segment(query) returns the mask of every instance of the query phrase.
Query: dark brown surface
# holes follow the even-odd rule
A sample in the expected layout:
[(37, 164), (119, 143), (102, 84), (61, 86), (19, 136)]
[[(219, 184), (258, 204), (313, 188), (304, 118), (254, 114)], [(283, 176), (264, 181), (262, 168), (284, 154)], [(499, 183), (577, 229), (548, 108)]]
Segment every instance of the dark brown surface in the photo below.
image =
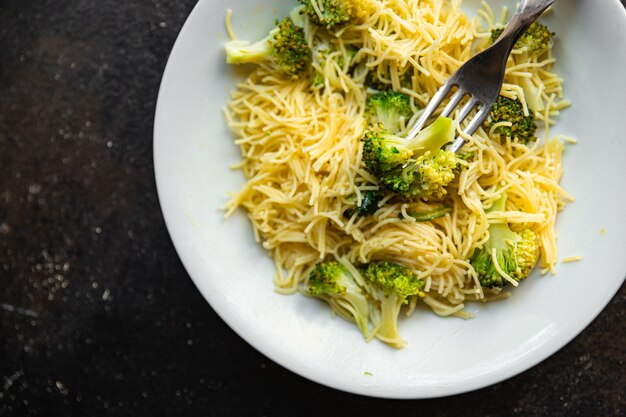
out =
[(0, 0), (0, 416), (193, 415), (216, 416), (324, 416), (347, 415), (374, 416), (618, 416), (626, 414), (624, 361), (626, 357), (625, 294), (624, 286), (604, 311), (581, 335), (548, 360), (515, 378), (477, 392), (429, 401), (384, 401), (345, 394), (314, 384), (275, 365), (246, 344), (221, 321), (196, 290), (178, 259), (164, 225), (155, 190), (152, 159), (152, 123), (159, 82), (170, 48), (195, 1)]

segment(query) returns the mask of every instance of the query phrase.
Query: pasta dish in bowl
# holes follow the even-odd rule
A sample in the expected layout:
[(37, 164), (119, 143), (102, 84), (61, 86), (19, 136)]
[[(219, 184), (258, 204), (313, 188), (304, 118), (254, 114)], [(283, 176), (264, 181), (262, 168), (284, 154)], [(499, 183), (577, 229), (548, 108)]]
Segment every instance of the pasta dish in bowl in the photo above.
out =
[[(529, 139), (513, 140), (513, 121), (482, 127), (446, 166), (445, 144), (433, 150), (403, 148), (398, 140), (440, 83), (464, 61), (491, 42), (491, 30), (506, 20), (494, 2), (491, 14), (480, 2), (394, 2), (425, 5), (423, 12), (401, 7), (393, 12), (376, 9), (390, 24), (363, 28), (375, 14), (361, 15), (359, 24), (332, 31), (302, 15), (304, 36), (311, 53), (307, 72), (294, 79), (279, 73), (274, 59), (240, 66), (226, 63), (225, 45), (232, 40), (225, 26), (226, 8), (221, 2), (199, 1), (180, 34), (164, 73), (155, 118), (155, 169), (160, 202), (173, 243), (192, 279), (215, 311), (246, 341), (282, 366), (325, 385), (365, 395), (394, 398), (423, 398), (454, 394), (483, 387), (517, 374), (551, 355), (579, 333), (602, 309), (622, 283), (625, 270), (626, 228), (620, 213), (626, 199), (621, 181), (626, 175), (624, 138), (617, 123), (623, 106), (615, 99), (626, 93), (619, 69), (626, 64), (626, 53), (605, 40), (625, 43), (617, 29), (626, 23), (618, 2), (579, 1), (574, 8), (561, 1), (538, 22), (555, 34), (535, 65), (515, 60), (531, 54), (521, 49), (512, 55), (502, 100), (501, 115), (520, 107), (524, 118), (532, 114), (537, 128)], [(267, 37), (299, 5), (297, 1), (240, 0), (230, 3), (233, 35), (251, 45)], [(354, 326), (345, 303), (332, 299), (322, 278), (348, 270), (368, 308), (366, 325)], [(495, 244), (479, 253), (512, 253), (510, 244), (529, 229), (535, 236), (537, 265), (526, 279), (521, 279), (528, 268), (521, 257), (505, 268), (473, 253), (488, 246), (489, 236), (504, 236), (504, 246)], [(401, 36), (422, 26), (404, 24), (422, 13), (458, 19), (448, 36), (433, 40), (445, 48), (428, 48), (428, 42), (403, 41)], [(396, 320), (397, 339), (380, 334), (383, 300)], [(375, 157), (394, 147), (408, 158), (396, 169), (384, 159), (377, 169)], [(445, 120), (430, 130), (437, 143), (451, 135)], [(393, 293), (382, 286), (393, 282), (403, 299), (398, 304), (385, 301)], [(403, 110), (390, 120), (382, 109), (386, 102)], [(427, 170), (435, 155), (448, 171)], [(403, 286), (389, 271), (399, 269), (411, 285)], [(421, 186), (420, 178), (427, 178), (445, 194)], [(314, 39), (330, 40), (328, 51), (316, 46)], [(363, 157), (367, 137), (370, 145), (370, 166)], [(395, 47), (377, 63), (384, 45)], [(597, 77), (599, 62), (612, 61)], [(446, 65), (434, 65), (446, 52)], [(453, 5), (437, 11), (434, 3)], [(483, 286), (479, 277), (496, 279)], [(563, 263), (582, 255), (582, 262)], [(328, 306), (337, 305), (335, 320)], [(527, 80), (541, 93), (533, 95)], [(496, 264), (518, 287), (495, 268)], [(270, 109), (265, 96), (275, 101)]]

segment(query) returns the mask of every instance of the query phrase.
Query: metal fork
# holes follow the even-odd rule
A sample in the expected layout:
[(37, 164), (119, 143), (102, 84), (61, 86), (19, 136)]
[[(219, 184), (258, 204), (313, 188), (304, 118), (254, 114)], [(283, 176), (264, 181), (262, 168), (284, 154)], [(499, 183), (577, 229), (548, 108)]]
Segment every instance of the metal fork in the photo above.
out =
[[(460, 67), (439, 89), (428, 104), (408, 134), (407, 139), (414, 138), (424, 126), (426, 122), (449, 94), (453, 87), (458, 87), (440, 116), (449, 116), (466, 95), (470, 98), (461, 109), (457, 119), (459, 124), (476, 108), (480, 109), (465, 128), (464, 133), (471, 135), (480, 127), (489, 114), (491, 108), (499, 96), (503, 81), (508, 57), (518, 39), (528, 28), (555, 0), (522, 0), (517, 10), (498, 39), (487, 49), (473, 57)], [(466, 141), (462, 137), (458, 137), (448, 149), (457, 153)]]

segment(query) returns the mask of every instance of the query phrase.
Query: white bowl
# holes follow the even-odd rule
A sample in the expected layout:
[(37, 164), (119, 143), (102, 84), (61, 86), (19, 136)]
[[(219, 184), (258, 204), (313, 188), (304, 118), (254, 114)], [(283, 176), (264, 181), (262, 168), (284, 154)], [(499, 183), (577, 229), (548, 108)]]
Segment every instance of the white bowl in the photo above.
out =
[[(566, 150), (564, 187), (578, 198), (560, 216), (558, 223), (560, 256), (583, 255), (583, 262), (559, 265), (557, 276), (534, 277), (520, 286), (506, 302), (468, 306), (475, 318), (469, 321), (453, 318), (441, 318), (430, 313), (416, 314), (399, 325), (408, 346), (399, 352), (377, 341), (365, 343), (353, 324), (332, 317), (326, 305), (306, 297), (278, 295), (273, 289), (274, 266), (265, 251), (254, 242), (251, 227), (243, 212), (226, 221), (220, 208), (227, 200), (227, 192), (239, 189), (244, 181), (241, 173), (227, 168), (240, 158), (221, 111), (234, 86), (236, 70), (224, 63), (223, 43), (227, 40), (224, 19), (227, 6), (232, 8), (235, 33), (252, 39), (260, 38), (271, 28), (274, 18), (283, 16), (296, 2), (250, 0), (226, 1), (200, 0), (182, 30), (170, 56), (159, 93), (154, 134), (155, 169), (159, 195), (167, 226), (178, 252), (191, 277), (212, 307), (241, 337), (277, 363), (311, 380), (343, 390), (371, 396), (395, 398), (423, 398), (457, 394), (499, 382), (531, 367), (557, 351), (584, 329), (610, 300), (620, 286), (626, 273), (626, 185), (626, 137), (624, 133), (626, 82), (622, 74), (626, 65), (626, 14), (618, 0), (560, 0), (547, 20), (559, 37), (555, 50), (559, 62), (558, 69), (565, 79), (565, 92), (574, 105), (563, 113), (554, 132), (578, 137), (579, 143)], [(471, 11), (477, 1), (464, 5)]]

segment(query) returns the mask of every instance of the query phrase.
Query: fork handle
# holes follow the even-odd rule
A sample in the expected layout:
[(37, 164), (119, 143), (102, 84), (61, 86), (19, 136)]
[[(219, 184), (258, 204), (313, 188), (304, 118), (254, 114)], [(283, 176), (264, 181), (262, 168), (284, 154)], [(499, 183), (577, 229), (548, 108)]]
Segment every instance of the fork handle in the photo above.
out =
[(553, 4), (556, 0), (522, 0), (521, 3), (504, 30), (501, 35), (494, 44), (494, 46), (498, 44), (507, 45), (509, 52), (521, 36), (528, 28), (547, 8)]

